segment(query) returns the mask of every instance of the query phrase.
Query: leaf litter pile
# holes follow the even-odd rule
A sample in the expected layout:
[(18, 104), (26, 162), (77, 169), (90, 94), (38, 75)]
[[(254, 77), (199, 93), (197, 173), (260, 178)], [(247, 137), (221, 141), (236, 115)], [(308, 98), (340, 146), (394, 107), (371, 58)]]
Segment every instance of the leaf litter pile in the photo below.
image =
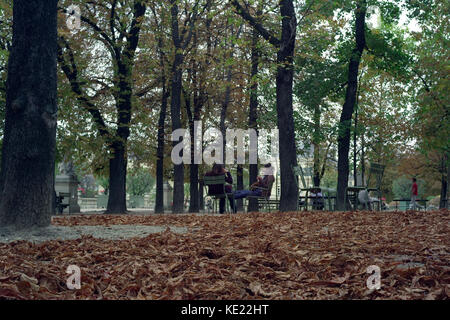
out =
[[(0, 245), (0, 299), (448, 299), (450, 292), (450, 255), (449, 210), (431, 212), (343, 212), (261, 213), (216, 216), (208, 215), (98, 215), (63, 217), (54, 217), (52, 224), (62, 226), (91, 225), (162, 225), (187, 227), (189, 231), (184, 234), (172, 233), (170, 229), (141, 238), (122, 240), (104, 240), (85, 236), (76, 240), (54, 240), (36, 244), (26, 241), (17, 241)], [(69, 276), (65, 271), (70, 264), (81, 268), (81, 290), (68, 290), (66, 283)], [(374, 264), (381, 269), (381, 289), (368, 289), (367, 283), (370, 276), (366, 269)]]

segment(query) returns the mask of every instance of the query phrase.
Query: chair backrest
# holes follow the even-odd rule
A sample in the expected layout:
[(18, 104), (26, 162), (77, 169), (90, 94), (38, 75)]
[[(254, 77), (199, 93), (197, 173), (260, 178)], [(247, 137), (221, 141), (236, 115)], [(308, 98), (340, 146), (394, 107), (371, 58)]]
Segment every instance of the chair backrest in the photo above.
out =
[(371, 163), (370, 166), (369, 172), (369, 176), (366, 187), (370, 188), (371, 176), (374, 176), (376, 180), (375, 181), (375, 187), (380, 190), (383, 174), (384, 174), (385, 166), (377, 163)]
[(322, 193), (322, 189), (319, 187), (314, 187), (310, 189), (310, 193), (313, 194), (317, 195), (318, 193)]
[[(223, 188), (222, 194), (223, 193), (224, 195), (225, 191), (225, 183), (226, 183), (225, 179), (225, 175), (211, 176), (207, 176), (205, 175), (203, 179), (205, 187), (215, 185), (221, 185)], [(209, 187), (208, 189), (208, 194), (209, 192)]]
[[(292, 168), (294, 175), (301, 178), (301, 183), (302, 181), (303, 188), (307, 188), (306, 182), (305, 179), (303, 170), (301, 166), (299, 165), (293, 167)], [(299, 187), (297, 178), (296, 180), (295, 178), (296, 184), (297, 182), (297, 187)]]

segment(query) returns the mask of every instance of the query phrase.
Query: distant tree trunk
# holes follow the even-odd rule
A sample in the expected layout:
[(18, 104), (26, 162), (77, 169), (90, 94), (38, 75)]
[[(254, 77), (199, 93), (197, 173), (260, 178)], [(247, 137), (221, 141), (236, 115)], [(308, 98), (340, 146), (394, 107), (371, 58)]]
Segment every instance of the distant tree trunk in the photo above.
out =
[(353, 170), (354, 182), (354, 186), (355, 186), (359, 185), (357, 183), (357, 135), (358, 115), (358, 104), (356, 104), (355, 113), (354, 127), (353, 138)]
[[(191, 186), (190, 193), (191, 200), (190, 205), (189, 212), (198, 212), (204, 209), (203, 198), (203, 179), (199, 179), (199, 165), (194, 163), (194, 154), (191, 155), (192, 162), (190, 170), (190, 183), (194, 186)], [(201, 120), (201, 111), (205, 102), (207, 98), (202, 84), (200, 84), (199, 89), (195, 91), (194, 96), (194, 123)], [(192, 134), (191, 149), (194, 152), (194, 137)], [(199, 84), (196, 76), (195, 83)], [(198, 132), (201, 136), (204, 132)]]
[(36, 226), (46, 226), (50, 224), (50, 219), (54, 204), (54, 176), (57, 115), (57, 1), (15, 0), (13, 8), (13, 37), (8, 66), (5, 127), (2, 151), (0, 182), (0, 224), (13, 226), (18, 229)]
[(222, 153), (223, 157), (223, 163), (225, 163), (226, 147), (226, 127), (225, 122), (227, 114), (228, 107), (230, 103), (231, 87), (231, 82), (232, 68), (230, 65), (227, 69), (227, 75), (226, 82), (227, 82), (221, 108), (219, 128), (221, 132), (223, 140), (223, 149)]
[(449, 208), (449, 202), (448, 204), (449, 199), (450, 189), (448, 183), (449, 185), (450, 179), (450, 160), (447, 154), (447, 193), (446, 200), (445, 205), (446, 203), (446, 208)]
[[(182, 79), (182, 67), (184, 59), (181, 42), (179, 34), (178, 17), (178, 8), (176, 0), (171, 0), (171, 27), (173, 43), (176, 51), (172, 66), (172, 77), (171, 100), (171, 108), (172, 130), (173, 131), (181, 128), (181, 101)], [(174, 181), (173, 196), (173, 202), (172, 213), (180, 213), (184, 212), (184, 163), (177, 165), (174, 164), (174, 172), (173, 177)], [(174, 140), (173, 145), (176, 146), (179, 142)]]
[[(191, 155), (190, 174), (190, 191), (189, 212), (192, 213), (199, 212), (199, 204), (198, 171), (199, 165), (194, 163), (195, 148), (195, 121), (199, 120), (198, 100), (194, 102), (198, 104), (194, 108), (195, 115), (192, 114), (191, 105), (191, 95), (189, 94), (183, 88), (183, 95), (184, 93), (186, 111), (188, 116), (189, 129), (190, 133), (190, 144), (191, 148), (190, 151)], [(193, 73), (194, 75), (193, 77), (195, 80), (192, 82), (196, 83), (196, 71), (194, 69)]]
[(365, 173), (366, 169), (365, 164), (365, 144), (364, 133), (361, 137), (361, 180), (364, 184), (365, 178)]
[(161, 69), (161, 75), (160, 82), (162, 90), (161, 95), (161, 106), (158, 123), (157, 144), (156, 177), (156, 189), (155, 206), (154, 213), (164, 213), (164, 160), (165, 138), (165, 124), (167, 112), (168, 99), (171, 91), (167, 87), (166, 65), (167, 65), (165, 52), (164, 51), (164, 39), (162, 30), (164, 25), (162, 19), (158, 23), (158, 15), (154, 7), (150, 7), (154, 15), (155, 20), (158, 25), (158, 52)]
[(168, 91), (166, 87), (166, 79), (164, 74), (161, 81), (162, 83), (162, 96), (160, 113), (158, 123), (157, 150), (156, 175), (156, 190), (155, 209), (155, 213), (164, 213), (164, 204), (163, 200), (164, 188), (163, 186), (164, 182), (164, 148), (165, 140), (164, 142), (165, 123), (167, 107), (168, 97)]
[(314, 108), (314, 127), (313, 142), (314, 150), (313, 173), (313, 180), (314, 186), (319, 187), (321, 179), (320, 166), (320, 144), (321, 140), (320, 135), (321, 123), (320, 125), (321, 114), (320, 105), (316, 104)]
[[(226, 127), (225, 122), (229, 105), (231, 101), (231, 87), (232, 77), (233, 65), (229, 65), (226, 70), (226, 85), (224, 94), (222, 102), (222, 106), (220, 116), (220, 121), (219, 128), (221, 132), (223, 139), (223, 163), (225, 163), (226, 147)], [(234, 56), (234, 49), (235, 45), (233, 42), (231, 45), (231, 51), (229, 57), (232, 60)], [(235, 36), (238, 38), (242, 29), (240, 26)]]
[[(210, 14), (210, 11), (212, 7), (212, 0), (206, 0), (206, 17), (205, 25), (207, 33), (206, 40), (206, 50), (207, 56), (211, 55), (212, 44), (211, 37), (211, 30), (212, 18)], [(194, 97), (194, 109), (197, 104), (198, 106), (198, 114), (197, 119), (200, 120), (201, 118), (201, 110), (208, 99), (208, 94), (206, 89), (203, 84), (204, 82), (200, 80), (199, 83), (199, 88), (196, 95)], [(196, 169), (199, 175), (198, 186), (199, 210), (205, 210), (204, 199), (204, 190), (203, 171), (200, 172), (200, 166), (196, 165)], [(210, 65), (210, 61), (206, 61), (206, 63), (202, 65), (201, 70), (201, 74), (203, 78), (208, 74), (208, 69)], [(203, 149), (203, 145), (199, 147)]]
[[(249, 129), (254, 129), (258, 133), (257, 121), (258, 117), (258, 82), (256, 78), (258, 74), (260, 54), (260, 52), (258, 48), (259, 34), (257, 30), (253, 29), (252, 37), (251, 54), (251, 74), (250, 81), (251, 85), (250, 90), (250, 95), (249, 116), (248, 125)], [(258, 173), (258, 164), (249, 164), (249, 186), (254, 183), (257, 179)], [(248, 205), (248, 212), (258, 211), (258, 203), (257, 199), (250, 198)], [(257, 146), (255, 150), (258, 150)]]
[(448, 204), (449, 199), (450, 189), (448, 183), (449, 185), (450, 179), (450, 160), (447, 154), (447, 193), (446, 197), (445, 206), (448, 210), (449, 206), (449, 202)]
[(447, 200), (448, 190), (448, 182), (450, 167), (450, 162), (446, 153), (442, 158), (441, 185), (440, 201), (439, 208), (442, 209), (447, 208), (448, 204), (448, 198)]
[[(189, 212), (194, 213), (200, 211), (200, 201), (199, 178), (199, 164), (194, 163), (195, 143), (195, 134), (194, 129), (196, 121), (200, 121), (201, 117), (201, 111), (206, 100), (206, 96), (204, 86), (199, 80), (198, 76), (199, 70), (197, 61), (193, 58), (192, 65), (192, 76), (193, 96), (194, 114), (189, 116), (189, 121), (191, 137), (191, 153), (190, 176), (190, 199)], [(197, 32), (194, 32), (193, 39), (194, 57), (196, 56), (198, 43)], [(189, 109), (188, 115), (190, 112), (190, 104), (185, 107)], [(203, 67), (200, 71), (206, 72)], [(202, 135), (202, 132), (197, 133)]]
[(194, 132), (194, 121), (190, 122), (189, 127), (190, 125), (191, 141), (191, 153), (190, 176), (190, 191), (189, 212), (194, 213), (199, 212), (199, 202), (198, 173), (198, 164), (194, 164), (194, 152), (195, 154), (194, 145), (194, 139), (195, 141)]
[(357, 7), (355, 13), (356, 18), (355, 25), (355, 34), (356, 46), (353, 50), (351, 55), (349, 64), (348, 81), (346, 96), (341, 115), (339, 124), (338, 141), (338, 174), (337, 197), (337, 206), (338, 210), (345, 210), (346, 206), (345, 201), (345, 193), (348, 185), (349, 167), (350, 132), (351, 121), (356, 99), (358, 82), (358, 74), (360, 61), (366, 44), (365, 35), (365, 19), (367, 8), (366, 0), (361, 0), (357, 2)]
[(204, 210), (205, 209), (204, 202), (204, 182), (202, 177), (200, 180), (199, 178), (199, 208), (200, 210)]
[(291, 167), (297, 166), (297, 152), (295, 142), (295, 132), (293, 116), (293, 94), (292, 90), (294, 69), (293, 64), (293, 60), (295, 45), (297, 23), (293, 1), (280, 0), (280, 8), (282, 20), (282, 26), (281, 45), (277, 54), (276, 98), (278, 127), (279, 129), (279, 151), (281, 175), (281, 188), (280, 211), (291, 211), (296, 210), (296, 204), (298, 200), (298, 187)]
[[(240, 164), (238, 164), (237, 167), (237, 190), (243, 190), (244, 188), (244, 177), (243, 166)], [(236, 210), (238, 211), (242, 211), (243, 209), (243, 199), (238, 199), (236, 202)]]

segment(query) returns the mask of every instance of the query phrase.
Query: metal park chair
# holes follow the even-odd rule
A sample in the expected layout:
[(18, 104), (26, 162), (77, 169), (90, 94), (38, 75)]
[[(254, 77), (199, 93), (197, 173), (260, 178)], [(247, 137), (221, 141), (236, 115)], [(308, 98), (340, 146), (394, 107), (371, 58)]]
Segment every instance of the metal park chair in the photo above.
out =
[(247, 199), (247, 206), (246, 206), (248, 209), (248, 201), (251, 199), (257, 199), (258, 203), (258, 208), (261, 209), (265, 209), (269, 212), (271, 211), (271, 207), (278, 209), (279, 204), (279, 200), (271, 200), (270, 198), (271, 192), (275, 179), (274, 180), (270, 182), (267, 188), (259, 187), (255, 187), (253, 188), (261, 190), (263, 195), (261, 196), (248, 196)]
[[(334, 210), (335, 204), (333, 206), (332, 201), (336, 201), (335, 190), (329, 188), (325, 188), (318, 186), (311, 186), (306, 183), (305, 175), (309, 177), (312, 181), (312, 168), (307, 168), (304, 171), (300, 164), (296, 166), (292, 168), (294, 174), (297, 178), (295, 180), (300, 191), (301, 192), (305, 192), (305, 196), (299, 196), (297, 203), (297, 212), (300, 208), (304, 208), (305, 212), (308, 208), (308, 200), (312, 199), (312, 209), (316, 210), (320, 210), (324, 209), (327, 204), (329, 210)], [(317, 196), (320, 192), (322, 195), (322, 199), (324, 200), (323, 205), (319, 202), (319, 197)], [(299, 183), (299, 177), (303, 187), (304, 188), (300, 188)], [(313, 194), (314, 196), (309, 195)]]
[[(349, 187), (346, 188), (346, 203), (347, 209), (358, 210), (360, 205), (359, 196), (360, 191), (367, 191), (367, 193), (376, 192), (378, 199), (378, 211), (381, 211), (381, 187), (382, 179), (384, 172), (385, 166), (377, 163), (370, 163), (369, 174), (367, 182), (365, 186), (361, 186)], [(369, 203), (365, 203), (366, 209), (370, 202)], [(375, 183), (372, 182), (375, 181)]]
[[(385, 166), (380, 164), (371, 162), (370, 165), (368, 181), (367, 180), (366, 188), (368, 192), (374, 192), (377, 194), (378, 200), (378, 211), (381, 211), (381, 198), (382, 194), (381, 193), (381, 189), (382, 179), (384, 174)], [(371, 182), (373, 182), (372, 176), (373, 178), (374, 176), (375, 182), (374, 184), (371, 188)]]
[[(225, 199), (225, 211), (229, 213), (233, 212), (231, 211), (229, 207), (229, 199), (232, 199), (233, 203), (234, 201), (234, 193), (227, 193), (225, 189), (226, 182), (225, 179), (225, 175), (221, 175), (217, 176), (204, 176), (203, 180), (205, 188), (207, 188), (208, 186), (207, 192), (207, 196), (204, 198), (211, 197), (214, 202), (214, 207), (213, 211), (216, 212), (217, 206), (217, 200), (224, 199)], [(215, 185), (222, 186), (218, 188), (222, 191), (221, 193), (213, 194), (210, 193), (209, 186), (213, 186), (211, 185)]]

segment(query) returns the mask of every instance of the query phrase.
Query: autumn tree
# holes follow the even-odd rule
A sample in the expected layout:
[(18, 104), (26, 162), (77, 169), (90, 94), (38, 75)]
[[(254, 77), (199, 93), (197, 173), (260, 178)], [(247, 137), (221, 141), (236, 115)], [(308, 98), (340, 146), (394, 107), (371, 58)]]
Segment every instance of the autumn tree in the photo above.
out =
[(257, 30), (263, 38), (273, 45), (277, 50), (277, 67), (276, 84), (277, 114), (278, 128), (284, 128), (279, 131), (279, 150), (281, 178), (281, 196), (279, 209), (282, 211), (288, 211), (295, 210), (298, 196), (298, 189), (292, 169), (297, 163), (295, 140), (295, 133), (293, 115), (293, 104), (292, 97), (293, 77), (294, 71), (293, 64), (295, 44), (297, 28), (297, 20), (293, 0), (281, 0), (279, 3), (279, 12), (281, 23), (281, 36), (276, 37), (276, 31), (268, 29), (250, 13), (248, 4), (243, 5), (237, 0), (230, 1), (236, 9), (237, 13)]
[[(449, 68), (448, 39), (449, 27), (448, 22), (449, 2), (440, 0), (430, 0), (425, 3), (419, 2), (407, 2), (412, 12), (411, 15), (417, 17), (423, 32), (415, 34), (415, 39), (418, 45), (413, 48), (416, 57), (411, 71), (414, 75), (417, 85), (413, 87), (416, 107), (415, 122), (420, 149), (429, 159), (432, 167), (437, 167), (441, 177), (440, 208), (448, 207), (450, 172), (450, 126), (449, 97), (448, 93), (449, 83)], [(440, 154), (440, 159), (436, 160), (436, 154)]]
[(345, 100), (340, 118), (340, 122), (338, 136), (338, 173), (337, 196), (337, 206), (339, 210), (345, 210), (345, 194), (348, 183), (349, 167), (350, 132), (350, 126), (356, 100), (356, 96), (358, 83), (358, 76), (359, 66), (363, 52), (366, 46), (365, 23), (367, 8), (367, 0), (360, 0), (356, 2), (355, 17), (354, 31), (355, 41), (355, 46), (350, 56), (348, 68), (348, 79)]
[[(110, 153), (109, 166), (109, 195), (106, 213), (126, 213), (126, 183), (127, 161), (127, 144), (130, 133), (130, 128), (132, 116), (133, 78), (133, 69), (142, 25), (146, 10), (146, 1), (136, 0), (129, 6), (115, 0), (110, 0), (96, 4), (88, 2), (82, 4), (84, 11), (80, 16), (81, 21), (90, 31), (92, 36), (100, 42), (109, 54), (112, 67), (111, 89), (116, 111), (115, 127), (111, 128), (107, 125), (107, 121), (101, 112), (100, 106), (96, 104), (88, 94), (80, 78), (80, 71), (75, 59), (75, 55), (70, 43), (63, 34), (59, 36), (58, 60), (69, 82), (77, 100), (92, 117), (97, 127), (99, 135), (104, 139)], [(105, 11), (108, 15), (107, 19), (100, 18)], [(61, 11), (67, 13), (67, 8), (61, 6)]]

